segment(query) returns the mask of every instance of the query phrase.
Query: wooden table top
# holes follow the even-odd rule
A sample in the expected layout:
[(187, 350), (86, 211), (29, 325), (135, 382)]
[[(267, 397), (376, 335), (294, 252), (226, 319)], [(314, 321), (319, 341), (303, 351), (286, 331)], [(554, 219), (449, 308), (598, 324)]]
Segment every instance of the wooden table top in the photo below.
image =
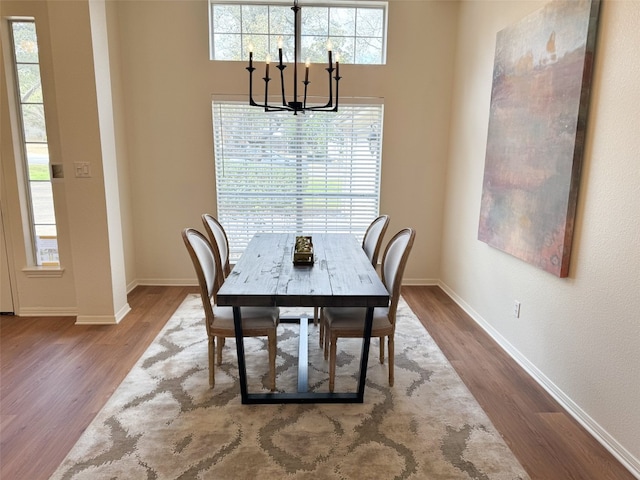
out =
[(354, 236), (349, 234), (313, 234), (314, 265), (293, 265), (293, 251), (296, 234), (272, 234), (260, 233), (255, 235), (217, 294), (217, 304), (223, 306), (350, 306), (371, 307), (388, 305), (389, 294)]

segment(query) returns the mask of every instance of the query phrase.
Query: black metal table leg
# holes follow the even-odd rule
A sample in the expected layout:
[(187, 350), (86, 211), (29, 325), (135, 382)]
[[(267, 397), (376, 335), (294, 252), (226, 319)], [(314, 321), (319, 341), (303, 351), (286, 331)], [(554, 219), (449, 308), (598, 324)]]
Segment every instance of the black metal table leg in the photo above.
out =
[(238, 363), (240, 388), (241, 390), (241, 398), (243, 404), (247, 403), (248, 397), (248, 393), (246, 371), (246, 366), (244, 350), (243, 335), (241, 312), (241, 308), (234, 305), (233, 310), (234, 322)]
[[(371, 335), (373, 320), (373, 307), (367, 308), (366, 312), (359, 380), (357, 392), (332, 393), (328, 392), (308, 392), (308, 319), (305, 315), (299, 319), (300, 330), (298, 378), (298, 391), (294, 393), (273, 392), (269, 393), (248, 393), (241, 315), (240, 307), (233, 307), (236, 338), (240, 387), (242, 404), (308, 403), (363, 403)], [(292, 320), (289, 318), (280, 320), (288, 323)]]
[(364, 329), (362, 351), (358, 389), (358, 399), (359, 403), (363, 403), (364, 399), (364, 392), (366, 381), (366, 377), (368, 365), (368, 361), (373, 320), (374, 307), (370, 307), (366, 309), (365, 324)]

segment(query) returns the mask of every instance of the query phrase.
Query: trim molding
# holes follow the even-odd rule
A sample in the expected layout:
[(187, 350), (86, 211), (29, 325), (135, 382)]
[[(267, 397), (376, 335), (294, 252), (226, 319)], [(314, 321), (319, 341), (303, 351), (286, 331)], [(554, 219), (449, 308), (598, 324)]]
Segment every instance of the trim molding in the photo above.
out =
[(77, 307), (44, 307), (22, 308), (14, 314), (20, 317), (34, 317), (39, 316), (56, 317), (71, 316), (76, 317), (75, 325), (102, 325), (106, 324), (110, 325), (119, 323), (131, 310), (131, 306), (127, 303), (114, 315), (78, 315)]
[(126, 285), (126, 290), (127, 294), (130, 294), (136, 287), (140, 285), (138, 281), (139, 280), (135, 280)]
[(21, 270), (28, 278), (58, 278), (63, 276), (65, 269), (61, 267), (26, 267)]
[(191, 278), (169, 279), (159, 279), (147, 278), (139, 279), (134, 282), (136, 286), (197, 286), (198, 282), (196, 277)]
[(118, 323), (131, 311), (131, 307), (128, 303), (124, 303), (126, 304), (116, 313), (115, 318), (116, 323)]
[(601, 426), (583, 410), (542, 372), (514, 347), (489, 323), (448, 286), (440, 280), (437, 285), (477, 323), (493, 340), (541, 386), (577, 421), (623, 465), (633, 475), (640, 480), (640, 459), (636, 458), (624, 447), (618, 442)]
[(413, 278), (402, 278), (402, 285), (413, 286), (439, 286), (440, 284), (439, 279)]
[(77, 307), (27, 307), (23, 308), (16, 309), (15, 315), (22, 317), (47, 316), (77, 316)]
[(117, 317), (114, 315), (78, 315), (75, 324), (78, 325), (114, 325), (118, 323)]

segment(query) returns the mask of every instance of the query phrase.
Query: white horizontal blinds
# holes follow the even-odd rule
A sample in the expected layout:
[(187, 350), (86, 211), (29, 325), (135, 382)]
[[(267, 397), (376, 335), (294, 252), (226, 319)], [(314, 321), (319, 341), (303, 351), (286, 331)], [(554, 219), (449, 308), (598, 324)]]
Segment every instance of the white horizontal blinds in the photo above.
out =
[(383, 105), (341, 105), (338, 113), (321, 112), (300, 114), (265, 112), (261, 109), (244, 104), (214, 101), (213, 106), (218, 211), (217, 215), (229, 238), (231, 259), (237, 259), (255, 232), (291, 232), (302, 234), (325, 232), (352, 233), (361, 239), (370, 223), (379, 213), (379, 197), (381, 141), (380, 134), (383, 117)]

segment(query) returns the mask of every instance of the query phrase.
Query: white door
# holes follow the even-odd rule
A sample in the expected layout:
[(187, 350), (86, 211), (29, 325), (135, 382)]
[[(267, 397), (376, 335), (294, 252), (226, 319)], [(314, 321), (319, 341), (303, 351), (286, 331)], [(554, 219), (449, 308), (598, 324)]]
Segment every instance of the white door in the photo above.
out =
[(2, 214), (2, 207), (0, 204), (0, 313), (13, 313), (14, 309), (12, 297), (12, 292), (9, 273), (9, 267), (5, 236), (5, 232)]

